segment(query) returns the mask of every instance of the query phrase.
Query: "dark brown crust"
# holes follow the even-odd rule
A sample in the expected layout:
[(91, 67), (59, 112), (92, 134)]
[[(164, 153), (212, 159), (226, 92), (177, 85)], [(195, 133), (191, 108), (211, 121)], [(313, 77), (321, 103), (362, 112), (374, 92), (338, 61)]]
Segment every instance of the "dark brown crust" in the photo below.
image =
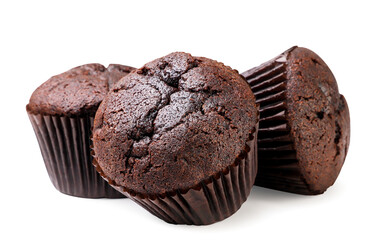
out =
[(346, 101), (338, 92), (337, 84), (333, 75), (325, 63), (313, 52), (304, 48), (294, 47), (270, 61), (243, 73), (252, 88), (261, 107), (260, 111), (261, 115), (258, 141), (259, 171), (257, 177), (256, 184), (262, 186), (280, 190), (304, 194), (318, 194), (323, 192), (334, 183), (340, 171), (347, 153), (350, 133), (349, 113)]
[(26, 108), (29, 113), (56, 116), (78, 116), (92, 113), (94, 115), (103, 98), (111, 86), (124, 76), (134, 69), (134, 68), (122, 65), (112, 64), (107, 68), (100, 64), (88, 64), (79, 66), (61, 74), (52, 77), (34, 91)]
[(243, 149), (247, 137), (253, 128), (257, 119), (257, 110), (254, 97), (243, 78), (234, 70), (210, 59), (193, 57), (184, 53), (174, 53), (149, 63), (137, 71), (133, 72), (116, 84), (101, 104), (95, 118), (94, 131), (94, 148), (99, 166), (106, 176), (116, 184), (141, 194), (162, 194), (166, 192), (193, 187), (203, 180), (231, 164)]
[(323, 192), (334, 183), (339, 174), (345, 159), (349, 142), (350, 130), (348, 106), (343, 96), (339, 94), (337, 83), (331, 71), (321, 58), (313, 52), (304, 48), (296, 48), (288, 55), (288, 81), (287, 86), (288, 120), (291, 127), (291, 131), (299, 160), (299, 166), (303, 176), (311, 191), (316, 192)]

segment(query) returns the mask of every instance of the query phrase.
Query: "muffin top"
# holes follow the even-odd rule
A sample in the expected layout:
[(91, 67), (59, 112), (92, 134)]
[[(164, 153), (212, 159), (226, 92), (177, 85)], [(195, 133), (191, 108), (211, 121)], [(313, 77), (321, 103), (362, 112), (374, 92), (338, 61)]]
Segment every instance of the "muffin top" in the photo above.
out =
[(194, 186), (232, 164), (245, 147), (245, 143), (257, 122), (257, 108), (253, 94), (245, 80), (234, 70), (216, 61), (201, 57), (194, 57), (189, 54), (176, 52), (148, 63), (141, 68), (131, 73), (115, 84), (100, 106), (95, 118), (93, 139), (94, 143), (95, 159), (98, 169), (111, 183), (142, 194), (161, 194), (177, 190), (185, 190)]
[(302, 174), (311, 191), (316, 192), (323, 192), (334, 183), (343, 165), (347, 152), (350, 136), (350, 131), (349, 110), (345, 99), (339, 92), (336, 80), (329, 68), (321, 58), (313, 52), (305, 48), (296, 47), (285, 53), (287, 65), (287, 92), (288, 120), (291, 127), (291, 133), (293, 137), (297, 156)]
[(36, 114), (42, 114), (62, 116), (78, 116), (86, 114), (94, 114), (110, 87), (121, 78), (131, 72), (135, 68), (116, 64), (111, 64), (106, 68), (100, 64), (87, 64), (85, 65), (79, 66), (61, 74), (52, 77), (34, 91), (27, 106), (27, 111)]

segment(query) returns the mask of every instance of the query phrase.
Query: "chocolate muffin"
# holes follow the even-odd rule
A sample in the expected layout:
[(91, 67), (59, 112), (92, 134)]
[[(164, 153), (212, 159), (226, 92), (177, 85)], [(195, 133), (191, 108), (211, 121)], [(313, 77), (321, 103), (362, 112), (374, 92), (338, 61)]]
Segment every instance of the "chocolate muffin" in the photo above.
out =
[(129, 73), (133, 68), (127, 66), (112, 64), (107, 68), (99, 64), (86, 64), (72, 69), (49, 79), (34, 91), (26, 108), (29, 117), (35, 132), (49, 176), (54, 186), (63, 193), (74, 196), (92, 198), (119, 198), (124, 196), (113, 189), (98, 174), (92, 164), (92, 159), (90, 147), (92, 143), (90, 139), (94, 116), (99, 105), (111, 86), (121, 78)]
[(95, 156), (94, 163), (101, 174), (110, 184), (153, 214), (170, 223), (199, 225), (210, 224), (228, 217), (238, 210), (247, 197), (253, 185), (256, 174), (256, 131), (258, 120), (258, 112), (253, 93), (244, 80), (236, 71), (216, 61), (201, 57), (194, 57), (189, 54), (177, 52), (158, 59), (149, 63), (125, 77), (115, 85), (105, 98), (96, 114), (93, 139)]
[(305, 48), (293, 47), (272, 60), (242, 73), (250, 85), (260, 106), (260, 117), (258, 136), (258, 148), (259, 170), (256, 181), (256, 185), (279, 190), (308, 195), (320, 194), (333, 184), (338, 176), (344, 162), (348, 150), (350, 135), (350, 125), (348, 105), (344, 97), (339, 94), (337, 83), (331, 71), (322, 59), (313, 52)]

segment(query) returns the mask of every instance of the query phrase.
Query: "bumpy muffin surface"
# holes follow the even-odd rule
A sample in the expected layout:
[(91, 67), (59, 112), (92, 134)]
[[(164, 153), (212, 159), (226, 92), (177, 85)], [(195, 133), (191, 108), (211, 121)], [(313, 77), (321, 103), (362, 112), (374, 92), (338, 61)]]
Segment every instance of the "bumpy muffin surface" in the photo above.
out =
[(95, 118), (93, 139), (96, 163), (104, 175), (114, 184), (142, 194), (160, 194), (178, 190), (184, 190), (195, 186), (207, 178), (231, 165), (244, 148), (245, 144), (257, 121), (257, 108), (253, 94), (246, 82), (236, 71), (218, 62), (205, 58), (192, 56), (185, 53), (173, 53), (149, 63), (125, 77), (113, 87), (100, 106)]
[(303, 176), (311, 191), (315, 193), (319, 193), (323, 192), (334, 183), (343, 165), (348, 149), (350, 137), (350, 128), (349, 111), (345, 98), (339, 94), (337, 83), (331, 71), (322, 59), (315, 53), (305, 48), (296, 48), (291, 51), (287, 57), (287, 68), (288, 76), (287, 90), (288, 120), (290, 125), (299, 164)]
[(85, 114), (95, 114), (96, 110), (111, 86), (124, 76), (131, 72), (135, 68), (111, 63), (107, 69), (102, 64), (87, 64), (85, 65), (79, 66), (61, 74), (52, 77), (34, 91), (27, 106), (27, 111), (36, 114), (43, 114), (63, 116), (79, 116)]

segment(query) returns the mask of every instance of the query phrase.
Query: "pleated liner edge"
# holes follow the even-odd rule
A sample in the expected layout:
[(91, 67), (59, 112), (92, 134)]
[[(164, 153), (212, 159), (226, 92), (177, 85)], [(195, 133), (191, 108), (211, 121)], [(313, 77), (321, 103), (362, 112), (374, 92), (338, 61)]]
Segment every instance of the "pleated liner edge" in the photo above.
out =
[(115, 190), (97, 173), (95, 168), (92, 164), (92, 158), (90, 146), (92, 142), (90, 138), (93, 124), (93, 116), (69, 117), (34, 114), (27, 112), (38, 141), (44, 162), (51, 181), (57, 190), (63, 193), (77, 197), (92, 198), (119, 198), (126, 197)]
[(160, 195), (148, 195), (137, 193), (124, 187), (116, 185), (116, 183), (105, 176), (98, 164), (95, 157), (93, 163), (101, 176), (109, 182), (113, 187), (157, 217), (169, 223), (176, 224), (201, 225), (208, 225), (222, 220), (230, 216), (236, 212), (247, 199), (253, 186), (257, 172), (257, 135), (258, 123), (257, 123), (247, 141), (244, 149), (234, 162), (234, 163), (193, 187), (183, 190), (178, 190)]

